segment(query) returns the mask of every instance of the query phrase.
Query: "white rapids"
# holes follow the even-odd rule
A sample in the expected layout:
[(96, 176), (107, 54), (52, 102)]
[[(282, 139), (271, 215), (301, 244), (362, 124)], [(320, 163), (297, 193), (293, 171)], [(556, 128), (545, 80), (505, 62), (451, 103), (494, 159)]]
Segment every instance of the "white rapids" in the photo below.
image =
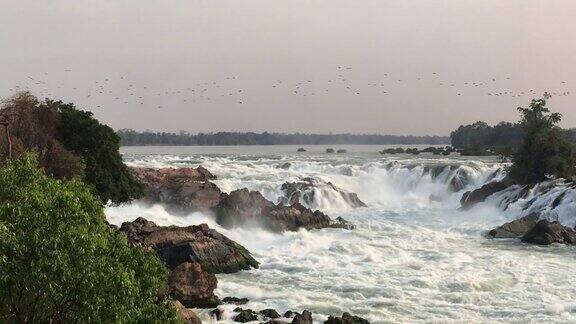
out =
[[(318, 190), (310, 207), (322, 210), (333, 218), (340, 216), (356, 224), (357, 229), (352, 231), (333, 229), (276, 234), (257, 229), (226, 230), (218, 226), (209, 215), (195, 213), (184, 217), (170, 215), (161, 206), (143, 207), (137, 204), (106, 208), (108, 220), (116, 224), (142, 216), (161, 225), (186, 225), (204, 222), (247, 247), (261, 264), (260, 269), (218, 276), (217, 296), (247, 297), (252, 301), (244, 307), (255, 309), (274, 308), (280, 312), (311, 310), (316, 321), (321, 322), (331, 314), (340, 315), (344, 310), (375, 323), (403, 323), (426, 322), (440, 323), (547, 322), (576, 322), (576, 277), (573, 273), (576, 267), (575, 248), (563, 246), (538, 247), (511, 240), (492, 240), (484, 237), (487, 230), (537, 209), (567, 225), (576, 225), (576, 192), (565, 183), (543, 193), (535, 189), (524, 198), (511, 204), (505, 211), (498, 207), (501, 200), (514, 192), (504, 193), (466, 212), (458, 211), (460, 197), (464, 191), (477, 187), (494, 177), (500, 177), (502, 165), (495, 160), (419, 155), (382, 156), (376, 153), (381, 147), (360, 146), (347, 147), (349, 154), (322, 154), (326, 147), (311, 147), (315, 152), (295, 153), (296, 147), (289, 146), (207, 148), (141, 147), (123, 149), (125, 162), (130, 165), (161, 167), (203, 166), (219, 177), (215, 182), (225, 192), (245, 187), (258, 191), (274, 202), (278, 201), (283, 183), (309, 177), (331, 182), (340, 188), (355, 193), (369, 207), (352, 209), (339, 195)], [(452, 180), (456, 174), (464, 177), (464, 188), (455, 193), (450, 189)], [(554, 211), (549, 207), (557, 196), (563, 191), (568, 191)], [(226, 306), (226, 320), (231, 321), (233, 306)], [(210, 321), (207, 311), (202, 311), (203, 320)]]

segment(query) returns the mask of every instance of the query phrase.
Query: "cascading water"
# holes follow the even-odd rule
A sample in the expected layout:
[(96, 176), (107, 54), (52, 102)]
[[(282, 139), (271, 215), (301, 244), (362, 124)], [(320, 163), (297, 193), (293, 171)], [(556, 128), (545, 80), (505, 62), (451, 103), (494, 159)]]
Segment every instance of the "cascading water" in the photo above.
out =
[[(311, 188), (314, 198), (303, 202), (312, 208), (321, 209), (333, 218), (341, 216), (357, 225), (354, 231), (328, 229), (277, 234), (255, 229), (222, 229), (209, 216), (196, 213), (186, 216), (173, 216), (159, 206), (145, 207), (137, 204), (107, 208), (107, 218), (117, 224), (143, 216), (162, 225), (186, 225), (204, 222), (247, 247), (261, 263), (261, 269), (219, 276), (217, 295), (247, 297), (252, 301), (245, 307), (253, 309), (275, 308), (279, 311), (311, 309), (317, 321), (322, 321), (330, 314), (341, 314), (344, 310), (376, 322), (526, 322), (576, 321), (576, 277), (568, 275), (576, 266), (573, 247), (540, 248), (511, 241), (489, 240), (484, 236), (487, 230), (535, 209), (547, 210), (568, 224), (574, 219), (570, 214), (576, 200), (576, 191), (568, 184), (562, 183), (534, 189), (510, 203), (506, 211), (499, 207), (503, 199), (518, 193), (519, 188), (512, 188), (465, 212), (457, 210), (463, 192), (480, 186), (487, 181), (503, 178), (502, 165), (495, 160), (436, 157), (431, 155), (390, 157), (373, 153), (382, 148), (370, 147), (363, 151), (350, 147), (347, 154), (304, 153), (296, 155), (293, 147), (252, 147), (246, 148), (215, 149), (213, 154), (206, 147), (195, 152), (187, 148), (143, 148), (127, 149), (124, 158), (129, 165), (160, 167), (204, 166), (219, 177), (214, 182), (225, 192), (246, 187), (260, 192), (271, 201), (277, 202), (286, 195), (281, 186), (287, 182), (297, 183), (308, 177), (324, 185)], [(339, 192), (354, 192), (367, 207), (355, 208)], [(233, 306), (225, 306), (225, 320), (231, 321)], [(208, 311), (200, 311), (205, 320), (209, 319)], [(563, 194), (562, 199), (551, 209), (556, 199)]]

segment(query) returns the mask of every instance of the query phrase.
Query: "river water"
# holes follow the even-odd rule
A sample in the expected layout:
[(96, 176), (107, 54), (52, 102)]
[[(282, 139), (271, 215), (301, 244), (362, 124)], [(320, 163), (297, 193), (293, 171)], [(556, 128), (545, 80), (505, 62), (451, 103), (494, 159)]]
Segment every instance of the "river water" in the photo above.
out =
[[(133, 166), (166, 167), (195, 167), (202, 164), (219, 178), (214, 182), (225, 192), (245, 187), (258, 191), (275, 203), (281, 195), (280, 186), (285, 182), (308, 177), (331, 182), (342, 189), (356, 193), (368, 206), (364, 208), (351, 208), (339, 196), (327, 191), (318, 191), (309, 207), (322, 210), (333, 218), (341, 216), (358, 226), (354, 231), (331, 229), (275, 234), (258, 228), (225, 230), (214, 223), (210, 215), (196, 213), (186, 216), (172, 216), (160, 206), (144, 207), (137, 203), (106, 209), (109, 222), (117, 224), (142, 216), (161, 225), (190, 225), (204, 222), (247, 247), (261, 264), (261, 268), (228, 275), (218, 275), (217, 296), (247, 297), (252, 301), (244, 307), (254, 309), (274, 308), (280, 311), (309, 309), (320, 323), (330, 315), (347, 311), (376, 323), (413, 323), (576, 322), (576, 260), (574, 247), (558, 246), (541, 247), (523, 244), (514, 240), (492, 240), (484, 237), (487, 230), (520, 216), (521, 210), (512, 208), (505, 212), (488, 202), (465, 212), (458, 210), (460, 197), (465, 190), (477, 187), (495, 175), (502, 166), (495, 158), (473, 158), (434, 156), (430, 154), (385, 156), (376, 153), (387, 146), (329, 146), (347, 149), (347, 154), (325, 154), (326, 146), (307, 146), (307, 152), (297, 153), (295, 146), (193, 147), (125, 147), (122, 151), (126, 164)], [(467, 187), (455, 194), (450, 188), (450, 180), (458, 171), (467, 174)], [(227, 321), (231, 319), (233, 306), (225, 306)], [(210, 322), (206, 311), (202, 311), (205, 321)]]

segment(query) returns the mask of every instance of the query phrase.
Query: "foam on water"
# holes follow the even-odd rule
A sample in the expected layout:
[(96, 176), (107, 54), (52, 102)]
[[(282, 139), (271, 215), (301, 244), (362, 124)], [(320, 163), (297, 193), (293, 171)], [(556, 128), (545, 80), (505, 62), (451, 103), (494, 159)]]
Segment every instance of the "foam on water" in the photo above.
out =
[[(260, 191), (269, 199), (276, 201), (282, 193), (280, 187), (284, 182), (309, 177), (330, 181), (342, 189), (356, 193), (369, 207), (353, 209), (340, 201), (338, 195), (318, 191), (320, 197), (311, 207), (323, 209), (332, 217), (342, 216), (358, 225), (355, 231), (332, 229), (276, 234), (257, 229), (226, 230), (218, 226), (210, 215), (195, 213), (184, 217), (171, 215), (159, 206), (148, 207), (136, 204), (118, 207), (109, 207), (106, 212), (110, 221), (117, 224), (143, 216), (162, 225), (186, 225), (204, 222), (247, 247), (261, 263), (260, 269), (219, 276), (217, 294), (222, 297), (229, 296), (247, 297), (252, 300), (246, 307), (254, 309), (274, 308), (280, 311), (310, 309), (318, 322), (330, 315), (348, 311), (376, 323), (389, 322), (547, 322), (576, 321), (576, 276), (571, 275), (575, 267), (574, 248), (562, 246), (542, 247), (525, 245), (515, 241), (485, 239), (485, 231), (525, 212), (513, 206), (503, 213), (495, 200), (465, 212), (457, 211), (458, 202), (463, 191), (480, 185), (492, 177), (501, 166), (496, 162), (426, 157), (383, 158), (377, 155), (350, 154), (329, 156), (316, 154), (191, 155), (133, 155), (124, 157), (129, 164), (159, 167), (203, 165), (219, 177), (216, 182), (225, 192), (244, 187)], [(458, 172), (467, 174), (466, 187), (455, 194), (450, 189), (452, 180)], [(566, 194), (557, 212), (567, 214), (576, 197)], [(537, 199), (552, 201), (559, 193), (549, 191)], [(227, 321), (231, 321), (233, 306), (225, 306)], [(277, 167), (288, 162), (291, 166), (286, 170)], [(207, 310), (201, 314), (208, 321)]]

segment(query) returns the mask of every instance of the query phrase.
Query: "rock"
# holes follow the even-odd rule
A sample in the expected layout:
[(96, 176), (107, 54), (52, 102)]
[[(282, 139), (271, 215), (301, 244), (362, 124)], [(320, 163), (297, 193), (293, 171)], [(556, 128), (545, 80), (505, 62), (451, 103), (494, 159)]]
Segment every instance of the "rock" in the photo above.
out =
[(455, 174), (450, 181), (450, 188), (453, 192), (457, 192), (463, 189), (470, 183), (472, 179), (470, 174), (464, 169), (458, 169)]
[(472, 191), (469, 191), (463, 194), (460, 203), (463, 210), (469, 209), (479, 202), (483, 202), (486, 198), (495, 193), (504, 190), (509, 187), (515, 183), (509, 178), (507, 177), (502, 180), (490, 182), (485, 184), (481, 187)]
[(278, 169), (282, 169), (287, 170), (292, 166), (290, 162), (286, 162), (282, 164), (277, 166)]
[(297, 314), (298, 313), (296, 313), (292, 311), (289, 310), (285, 312), (283, 316), (286, 318), (290, 318)]
[(313, 323), (311, 311), (305, 310), (300, 314), (296, 313), (291, 323), (294, 324), (311, 324)]
[(281, 317), (279, 313), (276, 310), (272, 309), (263, 309), (265, 310), (261, 310), (259, 313), (263, 315), (264, 317), (274, 319)]
[(297, 151), (298, 152), (306, 152), (306, 149), (302, 148), (298, 148)]
[(210, 316), (214, 318), (218, 321), (222, 320), (224, 311), (218, 308), (216, 308), (210, 312)]
[(510, 222), (504, 224), (492, 230), (487, 234), (491, 237), (496, 238), (520, 238), (533, 228), (537, 223), (541, 215), (537, 213), (533, 213), (518, 219), (514, 220)]
[(357, 316), (353, 316), (346, 312), (344, 313), (343, 313), (342, 317), (337, 317), (329, 316), (328, 320), (323, 323), (327, 324), (369, 324), (369, 321)]
[(120, 230), (126, 234), (130, 243), (136, 246), (141, 246), (155, 251), (171, 270), (185, 262), (197, 262), (202, 265), (203, 269), (211, 273), (231, 273), (252, 268), (258, 268), (259, 264), (244, 247), (212, 229), (205, 224), (183, 227), (171, 226), (165, 227), (157, 226), (155, 223), (139, 217), (136, 221), (123, 223)]
[(327, 150), (326, 148), (326, 153), (334, 153), (334, 149), (332, 148), (328, 148)]
[(576, 244), (576, 232), (570, 228), (562, 225), (556, 221), (552, 222), (544, 219), (539, 221), (535, 226), (522, 237), (522, 242), (544, 245), (548, 245), (553, 243)]
[(316, 196), (319, 192), (322, 196), (326, 196), (328, 197), (336, 195), (342, 198), (349, 206), (354, 208), (359, 207), (366, 207), (365, 203), (361, 201), (355, 193), (345, 191), (337, 187), (333, 183), (307, 177), (298, 182), (287, 182), (282, 185), (281, 189), (285, 196), (280, 201), (281, 204), (286, 205), (291, 205), (297, 203), (303, 203), (309, 206), (314, 206), (317, 198)]
[(348, 151), (345, 149), (338, 149), (336, 153), (343, 154), (341, 153), (345, 153)]
[(317, 229), (331, 227), (333, 222), (328, 216), (319, 211), (313, 211), (298, 203), (288, 206), (276, 205), (266, 199), (258, 192), (249, 190), (246, 188), (234, 191), (229, 194), (224, 194), (220, 204), (215, 210), (216, 220), (220, 225), (226, 228), (259, 226), (275, 232), (290, 231), (296, 231), (301, 228), (310, 229)]
[(273, 320), (270, 320), (266, 322), (263, 323), (267, 324), (289, 324), (289, 322), (284, 321), (275, 319), (271, 319)]
[(239, 308), (238, 310), (234, 310), (239, 312), (239, 314), (235, 316), (234, 321), (243, 323), (258, 320), (258, 314), (253, 311), (249, 309), (243, 309)]
[(173, 211), (182, 212), (206, 211), (219, 204), (221, 192), (217, 186), (209, 181), (216, 178), (207, 170), (201, 166), (195, 169), (191, 168), (180, 168), (176, 169), (170, 168), (157, 169), (149, 168), (131, 168), (131, 173), (146, 187), (146, 196), (143, 200), (149, 203), (159, 203), (165, 205)]
[(226, 297), (221, 301), (224, 303), (230, 304), (241, 305), (245, 304), (249, 302), (249, 299), (247, 298), (229, 297)]
[(355, 224), (354, 226), (351, 222), (347, 221), (341, 217), (337, 217), (335, 220), (331, 221), (330, 228), (339, 228), (344, 229), (351, 230), (355, 229)]
[(193, 310), (184, 307), (180, 302), (176, 300), (177, 301), (172, 301), (172, 303), (178, 314), (182, 320), (185, 324), (201, 324), (202, 322)]
[(203, 270), (200, 264), (196, 262), (185, 262), (173, 269), (169, 276), (167, 286), (161, 292), (162, 295), (166, 295), (173, 299), (177, 300), (183, 305), (188, 308), (203, 308), (214, 307), (220, 304), (220, 300), (213, 292), (217, 285), (217, 280), (214, 274), (209, 273)]

